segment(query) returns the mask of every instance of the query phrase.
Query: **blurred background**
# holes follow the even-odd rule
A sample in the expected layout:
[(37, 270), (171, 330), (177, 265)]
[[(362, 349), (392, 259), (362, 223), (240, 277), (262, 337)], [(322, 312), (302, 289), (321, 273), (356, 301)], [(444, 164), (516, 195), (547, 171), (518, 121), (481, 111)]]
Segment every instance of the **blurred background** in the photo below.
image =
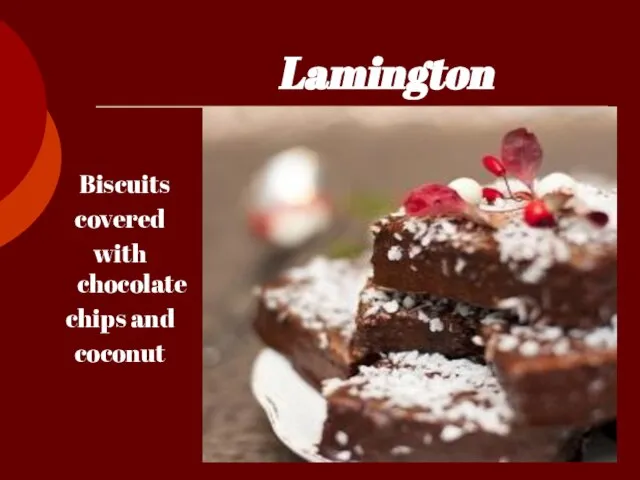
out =
[[(523, 126), (535, 131), (544, 148), (543, 174), (561, 170), (578, 178), (605, 184), (616, 184), (617, 169), (616, 107), (212, 107), (204, 109), (203, 144), (204, 217), (203, 420), (203, 460), (211, 462), (230, 461), (298, 461), (274, 436), (263, 413), (251, 395), (249, 384), (251, 364), (261, 345), (251, 332), (252, 286), (273, 277), (283, 269), (321, 253), (336, 256), (354, 254), (367, 246), (367, 223), (380, 214), (399, 206), (407, 190), (426, 182), (447, 183), (458, 176), (473, 177), (481, 183), (493, 180), (480, 164), (483, 154), (498, 154), (501, 137), (506, 131)], [(273, 195), (274, 185), (257, 174), (275, 169), (267, 160), (293, 147), (306, 147), (306, 155), (314, 158), (323, 182), (313, 192), (322, 196), (321, 209), (306, 211), (306, 218), (317, 218), (317, 224), (328, 227), (302, 242), (289, 238), (286, 248), (267, 233), (274, 209), (263, 208)], [(283, 175), (281, 161), (276, 194), (291, 184), (293, 178), (316, 179), (316, 170), (308, 168), (300, 174), (292, 167)]]

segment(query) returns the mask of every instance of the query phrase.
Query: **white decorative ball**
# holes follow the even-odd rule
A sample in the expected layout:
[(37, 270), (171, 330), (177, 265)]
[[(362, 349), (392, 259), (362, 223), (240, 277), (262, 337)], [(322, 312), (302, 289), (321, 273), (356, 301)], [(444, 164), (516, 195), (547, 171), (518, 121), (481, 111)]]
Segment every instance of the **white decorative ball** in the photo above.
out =
[(299, 246), (314, 236), (327, 229), (330, 225), (332, 217), (332, 213), (328, 205), (322, 201), (317, 201), (306, 206), (292, 209), (283, 209), (279, 211), (271, 212), (268, 219), (268, 228), (266, 234), (266, 240), (275, 245), (285, 248), (291, 248)]
[(556, 172), (548, 175), (539, 180), (535, 185), (535, 192), (537, 196), (541, 197), (551, 193), (560, 191), (567, 192), (572, 192), (577, 182), (569, 175), (560, 172)]
[(482, 187), (476, 180), (466, 177), (462, 177), (454, 180), (449, 183), (448, 186), (457, 192), (464, 201), (473, 204), (479, 204), (482, 200)]

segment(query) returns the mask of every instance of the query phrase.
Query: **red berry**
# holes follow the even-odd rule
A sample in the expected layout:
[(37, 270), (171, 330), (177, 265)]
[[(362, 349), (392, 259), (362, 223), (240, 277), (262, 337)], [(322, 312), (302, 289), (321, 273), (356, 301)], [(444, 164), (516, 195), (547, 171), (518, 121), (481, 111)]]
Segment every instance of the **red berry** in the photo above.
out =
[(498, 190), (493, 188), (488, 187), (484, 187), (482, 191), (482, 195), (483, 197), (488, 203), (493, 204), (497, 198), (503, 199), (504, 195)]
[(534, 227), (553, 227), (556, 223), (554, 216), (542, 200), (532, 200), (524, 207), (524, 219), (527, 224)]
[(447, 186), (435, 184), (426, 184), (411, 191), (403, 203), (406, 213), (411, 216), (442, 215), (462, 213), (466, 208), (466, 204), (456, 191)]
[(493, 156), (488, 155), (483, 157), (482, 161), (484, 168), (497, 177), (501, 177), (505, 175), (506, 171), (504, 166), (502, 162), (497, 158)]
[(507, 173), (531, 186), (541, 166), (543, 154), (540, 144), (536, 136), (524, 128), (519, 128), (509, 132), (503, 137), (501, 149), (501, 159)]
[(608, 215), (606, 213), (597, 211), (589, 212), (586, 216), (591, 222), (600, 227), (604, 227), (608, 223), (609, 219)]

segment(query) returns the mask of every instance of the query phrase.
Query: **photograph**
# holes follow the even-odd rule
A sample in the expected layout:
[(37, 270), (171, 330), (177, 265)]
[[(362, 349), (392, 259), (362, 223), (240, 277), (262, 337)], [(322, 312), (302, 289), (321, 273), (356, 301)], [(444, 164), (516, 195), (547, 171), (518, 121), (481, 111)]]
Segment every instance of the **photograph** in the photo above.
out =
[(400, 106), (396, 107), (337, 106), (221, 107), (203, 108), (203, 346), (202, 462), (616, 462), (617, 364), (617, 107)]

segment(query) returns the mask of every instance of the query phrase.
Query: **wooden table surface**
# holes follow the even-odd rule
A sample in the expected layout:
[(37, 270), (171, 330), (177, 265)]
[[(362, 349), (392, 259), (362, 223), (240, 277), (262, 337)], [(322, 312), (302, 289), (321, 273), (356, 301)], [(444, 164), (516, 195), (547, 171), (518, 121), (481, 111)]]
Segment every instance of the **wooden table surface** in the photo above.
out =
[[(443, 182), (459, 176), (489, 179), (479, 164), (482, 154), (496, 152), (502, 130), (489, 128), (484, 131), (418, 126), (379, 130), (346, 123), (313, 133), (271, 132), (243, 140), (204, 142), (204, 213), (203, 418), (203, 462), (279, 462), (300, 461), (274, 437), (262, 411), (249, 392), (249, 375), (252, 362), (260, 347), (249, 326), (251, 316), (248, 309), (251, 284), (262, 278), (275, 275), (283, 263), (264, 264), (269, 250), (251, 239), (246, 230), (241, 202), (243, 190), (252, 174), (269, 155), (291, 146), (305, 145), (319, 152), (326, 163), (328, 184), (331, 194), (337, 198), (359, 190), (378, 191), (399, 197), (409, 188), (427, 181)], [(582, 169), (616, 177), (616, 124), (586, 117), (558, 124), (541, 123), (534, 128), (542, 141), (545, 153), (544, 173)], [(289, 263), (301, 261), (320, 250), (304, 252)]]

